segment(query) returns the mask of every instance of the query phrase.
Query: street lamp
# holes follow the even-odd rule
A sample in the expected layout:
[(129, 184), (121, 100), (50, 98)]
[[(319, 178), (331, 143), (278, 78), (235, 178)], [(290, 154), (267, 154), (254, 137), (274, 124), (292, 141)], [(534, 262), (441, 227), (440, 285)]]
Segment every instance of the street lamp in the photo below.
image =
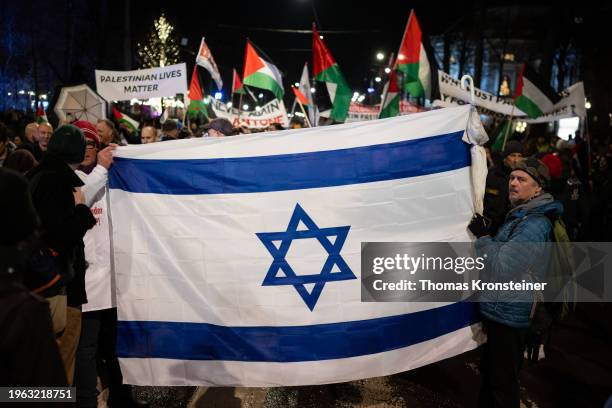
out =
[(248, 110), (249, 109), (249, 105), (248, 104), (244, 104), (243, 106), (243, 110)]
[(384, 58), (384, 53), (380, 52), (379, 51), (376, 55), (376, 59), (379, 61), (382, 61)]
[(587, 109), (591, 109), (592, 106), (591, 105), (590, 101), (586, 100), (585, 101), (585, 108)]
[(382, 77), (377, 76), (376, 78), (375, 76), (375, 82), (379, 83), (379, 81), (380, 83), (382, 79), (380, 78)]
[(391, 68), (387, 67), (384, 69), (384, 71), (387, 75), (388, 74), (391, 72)]

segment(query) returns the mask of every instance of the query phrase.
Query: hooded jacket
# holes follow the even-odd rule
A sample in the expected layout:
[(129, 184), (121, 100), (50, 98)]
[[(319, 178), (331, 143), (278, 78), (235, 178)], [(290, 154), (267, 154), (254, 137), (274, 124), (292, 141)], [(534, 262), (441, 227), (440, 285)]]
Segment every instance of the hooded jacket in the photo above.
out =
[[(563, 211), (562, 205), (549, 194), (544, 193), (521, 205), (510, 210), (503, 224), (494, 237), (486, 236), (476, 240), (475, 247), (478, 257), (486, 254), (483, 280), (489, 282), (519, 282), (523, 279), (528, 282), (544, 282), (550, 259), (548, 252), (551, 247), (545, 243), (552, 241), (552, 224), (550, 220), (559, 217)], [(483, 316), (499, 323), (518, 328), (525, 328), (529, 326), (531, 312), (535, 295), (534, 291), (482, 291), (480, 295), (480, 311)]]

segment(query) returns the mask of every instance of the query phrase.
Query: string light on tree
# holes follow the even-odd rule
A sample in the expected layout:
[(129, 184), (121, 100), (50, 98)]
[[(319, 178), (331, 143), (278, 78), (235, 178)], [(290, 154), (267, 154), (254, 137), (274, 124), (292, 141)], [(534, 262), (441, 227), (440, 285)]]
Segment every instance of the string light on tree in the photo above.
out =
[(163, 13), (158, 19), (154, 21), (154, 28), (148, 36), (145, 44), (138, 44), (138, 53), (142, 60), (144, 68), (161, 67), (174, 64), (178, 62), (179, 49), (173, 32), (174, 28), (168, 21)]

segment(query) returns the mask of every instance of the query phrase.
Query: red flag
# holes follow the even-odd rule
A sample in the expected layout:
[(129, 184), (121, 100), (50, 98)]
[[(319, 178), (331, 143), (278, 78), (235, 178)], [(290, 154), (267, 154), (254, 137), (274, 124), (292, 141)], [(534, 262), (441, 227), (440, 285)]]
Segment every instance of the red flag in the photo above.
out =
[(238, 93), (242, 93), (244, 92), (241, 80), (237, 73), (236, 69), (234, 67), (233, 72), (233, 77), (232, 94)]
[(292, 85), (292, 89), (295, 95), (296, 99), (298, 99), (301, 104), (306, 106), (310, 104), (308, 98), (297, 88), (293, 86)]
[(194, 68), (189, 88), (189, 98), (192, 100), (202, 100), (203, 96), (198, 77), (197, 69), (197, 65), (195, 65)]

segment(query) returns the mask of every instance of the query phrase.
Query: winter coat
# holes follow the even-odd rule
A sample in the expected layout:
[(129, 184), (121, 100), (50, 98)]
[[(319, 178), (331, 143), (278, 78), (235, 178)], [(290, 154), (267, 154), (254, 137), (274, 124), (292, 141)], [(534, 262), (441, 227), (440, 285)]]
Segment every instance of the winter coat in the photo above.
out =
[(0, 276), (0, 343), (0, 385), (5, 386), (28, 386), (32, 387), (53, 386), (68, 386), (64, 368), (52, 327), (52, 323), (48, 304), (44, 299), (32, 294), (24, 287), (16, 282)]
[[(482, 281), (493, 282), (521, 282), (523, 279), (528, 282), (545, 282), (550, 256), (550, 246), (545, 243), (552, 241), (552, 224), (549, 218), (557, 218), (563, 211), (562, 205), (549, 194), (545, 193), (527, 202), (512, 209), (508, 214), (505, 222), (494, 237), (487, 236), (476, 239), (475, 248), (478, 256), (486, 255)], [(518, 328), (528, 327), (534, 298), (536, 294), (532, 291), (482, 291), (480, 295), (480, 311), (483, 316), (499, 323)]]
[(42, 227), (42, 242), (58, 254), (57, 259), (58, 269), (63, 281), (67, 285), (68, 301), (69, 306), (77, 307), (86, 302), (85, 285), (85, 272), (86, 268), (83, 239), (85, 233), (95, 225), (96, 221), (90, 210), (86, 205), (80, 204), (75, 206), (73, 193), (75, 188), (83, 185), (82, 181), (63, 160), (51, 154), (46, 154), (40, 164), (27, 174), (34, 205), (40, 218)]

